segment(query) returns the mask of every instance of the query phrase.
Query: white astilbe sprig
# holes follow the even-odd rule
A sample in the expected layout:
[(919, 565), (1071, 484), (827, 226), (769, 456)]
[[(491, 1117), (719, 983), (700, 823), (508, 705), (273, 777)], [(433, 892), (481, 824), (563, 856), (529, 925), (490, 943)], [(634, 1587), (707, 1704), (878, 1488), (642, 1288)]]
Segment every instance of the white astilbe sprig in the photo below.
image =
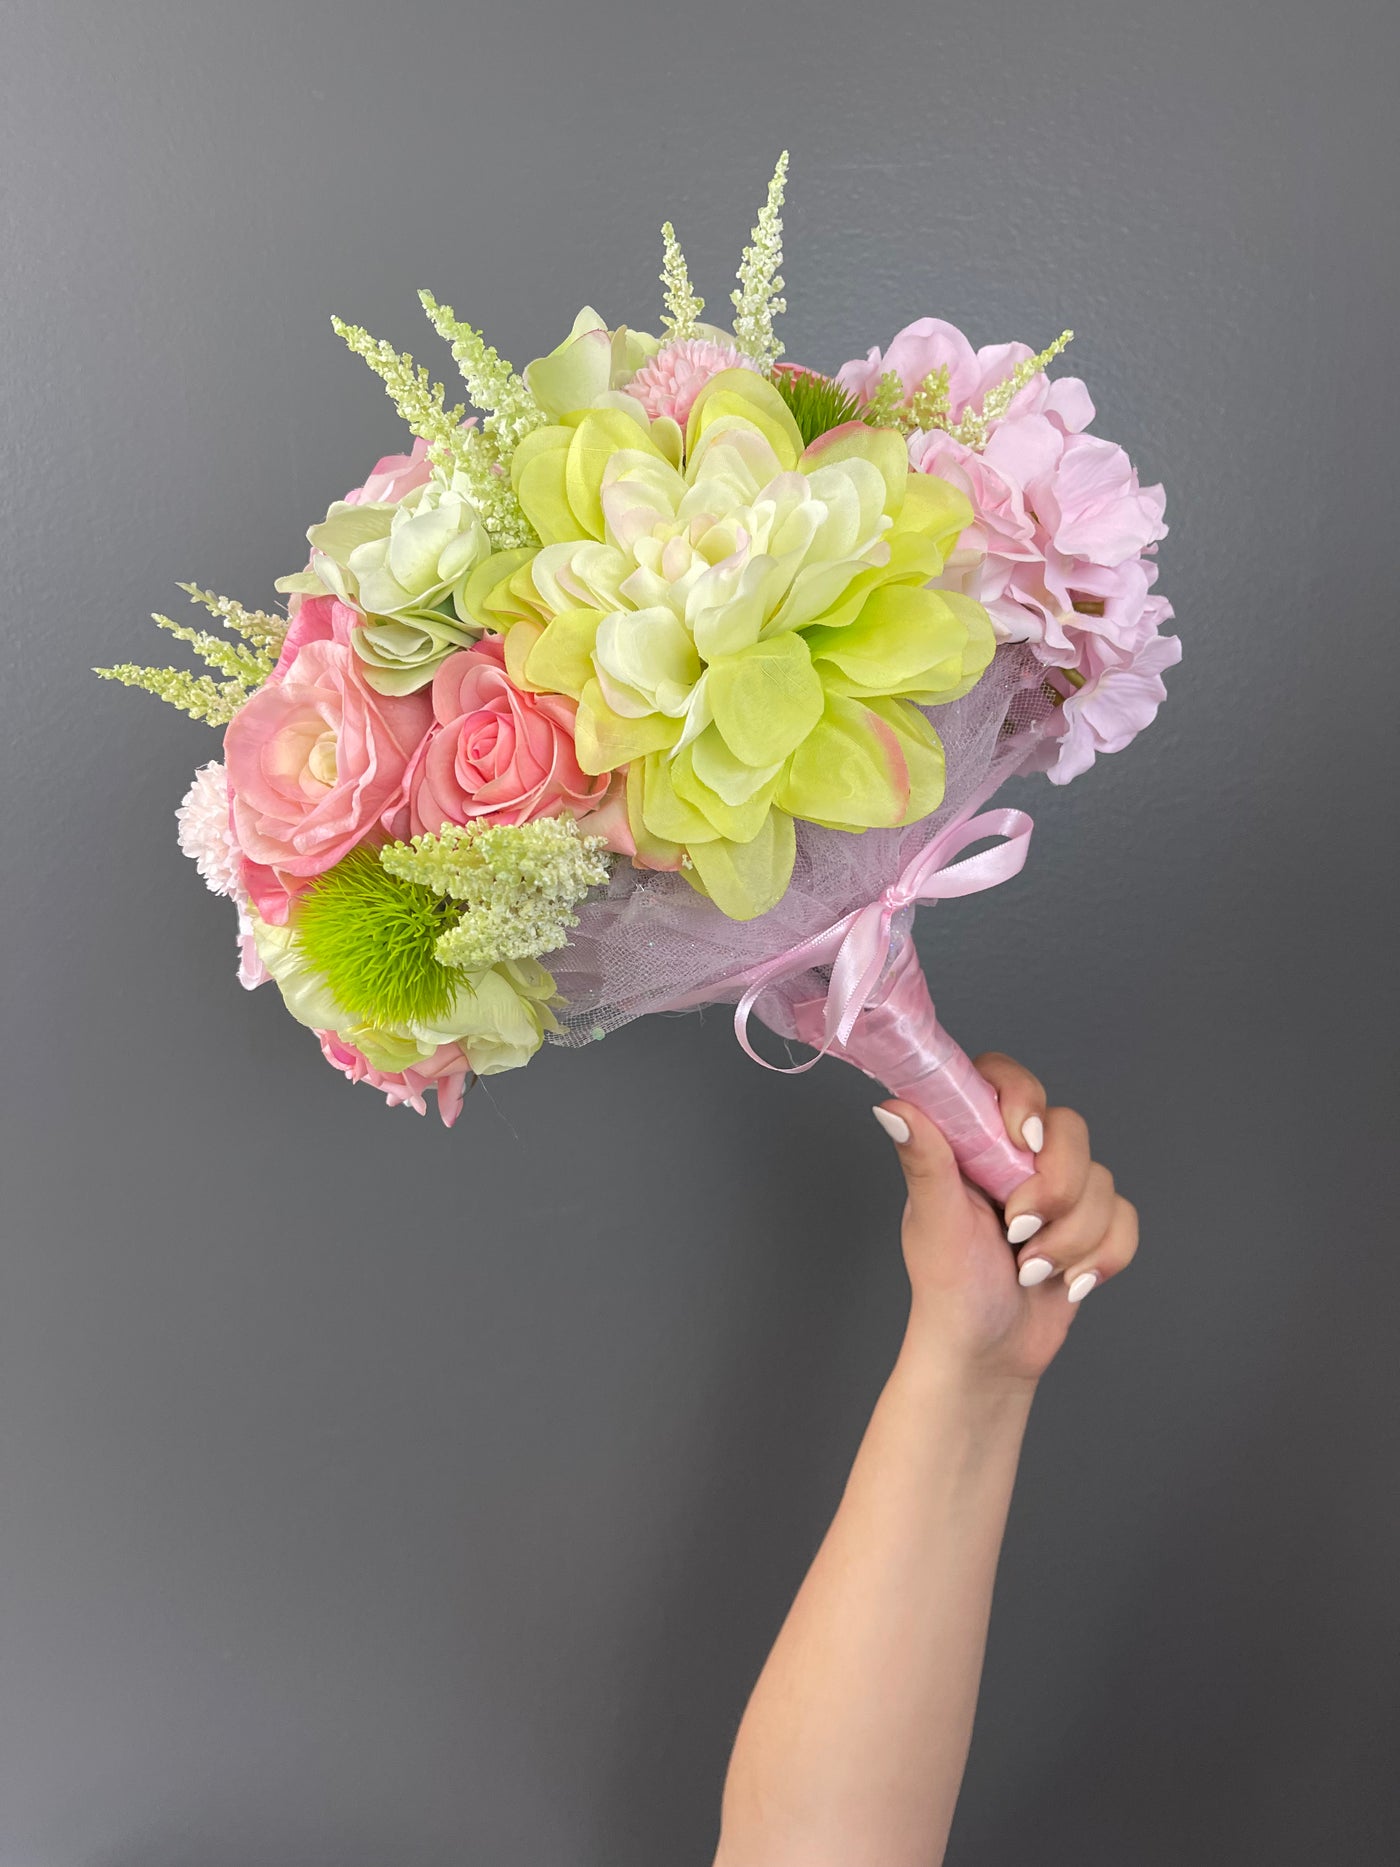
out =
[(578, 924), (572, 908), (608, 876), (604, 838), (582, 834), (572, 816), (542, 818), (519, 825), (492, 825), (478, 822), (386, 845), (378, 856), (388, 874), (463, 905), (462, 918), (438, 938), (435, 955), (441, 964), (476, 972), (506, 961), (538, 958), (567, 944), (568, 930)]
[(673, 224), (669, 220), (663, 224), (664, 262), (660, 278), (663, 285), (666, 308), (662, 321), (672, 342), (696, 337), (698, 320), (705, 303), (693, 290), (684, 253), (675, 235)]
[(736, 312), (733, 327), (737, 347), (769, 375), (785, 348), (772, 329), (774, 318), (786, 311), (786, 301), (781, 295), (785, 282), (779, 272), (783, 259), (781, 215), (789, 157), (785, 150), (779, 159), (762, 208), (737, 273), (739, 284), (730, 296)]
[(501, 550), (539, 542), (516, 498), (497, 440), (464, 423), (465, 405), (446, 407), (444, 385), (433, 382), (427, 369), (415, 364), (411, 355), (395, 351), (386, 341), (373, 338), (365, 329), (333, 317), (332, 324), (345, 343), (380, 377), (398, 412), (414, 434), (428, 442), (430, 458), (446, 480), (455, 478), (475, 505), (494, 544)]
[(419, 291), (419, 300), (439, 336), (448, 343), (474, 406), (487, 414), (481, 430), (496, 442), (500, 463), (507, 463), (518, 442), (549, 419), (515, 369), (485, 339), (483, 333), (457, 317), (452, 307), (440, 304), (429, 290)]

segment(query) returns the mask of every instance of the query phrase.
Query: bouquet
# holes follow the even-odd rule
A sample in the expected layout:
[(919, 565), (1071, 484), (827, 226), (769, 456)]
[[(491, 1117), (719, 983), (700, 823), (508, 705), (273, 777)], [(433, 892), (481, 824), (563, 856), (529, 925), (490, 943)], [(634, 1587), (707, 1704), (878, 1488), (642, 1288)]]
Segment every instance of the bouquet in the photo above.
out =
[(992, 1093), (938, 1023), (909, 935), (915, 905), (996, 885), (1023, 865), (1031, 823), (1022, 811), (985, 808), (1006, 777), (1035, 769), (1063, 785), (1151, 722), (1180, 649), (1155, 586), (1164, 502), (1116, 445), (1087, 431), (1095, 411), (1082, 381), (1047, 374), (1072, 332), (1037, 353), (1019, 342), (976, 348), (951, 323), (924, 317), (830, 375), (782, 360), (782, 156), (738, 271), (730, 330), (706, 322), (671, 224), (664, 226), (664, 307), (657, 335), (582, 310), (562, 344), (517, 373), (477, 331), (425, 291), (420, 301), (463, 376), (472, 415), (409, 356), (336, 319), (335, 330), (382, 380), (414, 439), (310, 527), (307, 565), (278, 582), (286, 613), (269, 613), (184, 585), (224, 632), (154, 618), (202, 657), (210, 672), (122, 665), (97, 672), (153, 693), (223, 731), (222, 758), (201, 767), (178, 812), (180, 842), (211, 889), (235, 904), (243, 985), (273, 985), (337, 1070), (422, 1113), (430, 1091), (450, 1126), (473, 1079), (525, 1065), (546, 1040), (583, 1045), (647, 1011), (731, 1002), (745, 1047), (753, 1013), (781, 1035), (848, 1059), (934, 1115), (969, 1176), (1003, 1199), (1031, 1165), (1003, 1132)]

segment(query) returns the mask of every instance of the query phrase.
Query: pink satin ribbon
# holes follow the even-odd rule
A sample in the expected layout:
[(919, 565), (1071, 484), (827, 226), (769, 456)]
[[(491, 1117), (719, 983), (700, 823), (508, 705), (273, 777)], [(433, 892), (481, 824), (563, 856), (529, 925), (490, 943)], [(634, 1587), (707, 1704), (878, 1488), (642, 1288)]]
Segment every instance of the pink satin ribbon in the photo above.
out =
[[(894, 921), (903, 910), (920, 904), (968, 896), (996, 886), (1018, 875), (1026, 860), (1033, 823), (1029, 815), (1019, 809), (999, 808), (955, 820), (923, 847), (901, 875), (872, 902), (844, 917), (830, 927), (744, 975), (748, 987), (735, 1008), (735, 1032), (742, 1049), (763, 1067), (783, 1073), (801, 1073), (815, 1065), (833, 1045), (846, 1043), (861, 1012), (878, 987), (889, 960)], [(832, 970), (824, 1011), (824, 1040), (814, 1058), (786, 1069), (763, 1059), (749, 1041), (748, 1024), (756, 1001), (772, 981), (829, 963)], [(1000, 839), (996, 846), (956, 861), (969, 846), (993, 837)]]

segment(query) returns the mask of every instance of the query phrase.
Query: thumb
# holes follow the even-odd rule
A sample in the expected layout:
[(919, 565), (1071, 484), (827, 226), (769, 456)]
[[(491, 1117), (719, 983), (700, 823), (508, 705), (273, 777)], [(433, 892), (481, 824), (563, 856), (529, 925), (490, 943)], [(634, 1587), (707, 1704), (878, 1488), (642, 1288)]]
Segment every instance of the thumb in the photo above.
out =
[(911, 1212), (916, 1219), (934, 1224), (955, 1216), (965, 1206), (966, 1194), (958, 1165), (949, 1144), (935, 1124), (912, 1103), (896, 1099), (875, 1106), (873, 1113), (894, 1142), (906, 1181)]

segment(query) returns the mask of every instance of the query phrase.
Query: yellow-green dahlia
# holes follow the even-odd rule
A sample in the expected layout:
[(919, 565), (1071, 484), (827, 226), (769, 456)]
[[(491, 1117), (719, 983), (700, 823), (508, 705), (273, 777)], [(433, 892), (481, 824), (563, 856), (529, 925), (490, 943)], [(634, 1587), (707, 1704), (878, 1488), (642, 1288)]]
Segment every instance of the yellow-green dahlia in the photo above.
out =
[(795, 818), (849, 830), (910, 823), (938, 807), (944, 787), (942, 743), (916, 703), (946, 702), (968, 691), (991, 661), (995, 638), (983, 608), (957, 593), (927, 588), (972, 512), (961, 492), (931, 476), (910, 474), (903, 438), (853, 421), (807, 447), (778, 391), (752, 371), (724, 371), (705, 386), (682, 431), (619, 405), (584, 410), (526, 437), (512, 468), (517, 495), (544, 543), (540, 550), (499, 555), (470, 579), (465, 600), (479, 618), (507, 629), (511, 671), (529, 685), (576, 698), (578, 761), (591, 774), (629, 766), (629, 817), (644, 861), (685, 853), (691, 878), (734, 918), (751, 918), (776, 904), (792, 872)]

